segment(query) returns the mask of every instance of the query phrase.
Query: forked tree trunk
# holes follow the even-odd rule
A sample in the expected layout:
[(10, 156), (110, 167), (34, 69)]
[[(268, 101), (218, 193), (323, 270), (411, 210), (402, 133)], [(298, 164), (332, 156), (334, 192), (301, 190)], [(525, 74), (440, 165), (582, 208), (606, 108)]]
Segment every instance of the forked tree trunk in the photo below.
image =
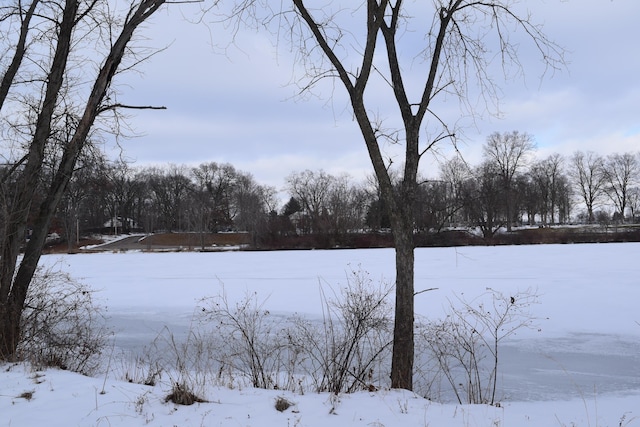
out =
[[(61, 160), (44, 200), (40, 205), (35, 222), (31, 238), (26, 247), (24, 255), (16, 276), (2, 276), (2, 287), (3, 299), (0, 303), (0, 360), (14, 359), (20, 337), (20, 320), (29, 286), (36, 270), (53, 216), (73, 173), (78, 158), (86, 143), (88, 135), (102, 107), (101, 105), (113, 78), (120, 64), (135, 30), (141, 24), (164, 4), (165, 0), (142, 0), (123, 25), (121, 33), (113, 45), (100, 70), (88, 99), (84, 112), (70, 141), (65, 147)], [(16, 212), (15, 220), (18, 227), (24, 229), (29, 210)], [(12, 259), (4, 259), (5, 250), (3, 247), (2, 271), (3, 275), (8, 273), (4, 267), (5, 263), (16, 266), (17, 252), (11, 254)], [(69, 28), (69, 38), (65, 40), (68, 55), (70, 36), (75, 24), (75, 14), (78, 2), (74, 0), (68, 0), (66, 4), (73, 4), (76, 8), (71, 20), (74, 24)], [(40, 168), (35, 168), (39, 172), (43, 158), (40, 157)], [(38, 179), (40, 175), (36, 174), (30, 177)], [(6, 247), (8, 242), (3, 242)], [(65, 58), (63, 69), (66, 64)]]

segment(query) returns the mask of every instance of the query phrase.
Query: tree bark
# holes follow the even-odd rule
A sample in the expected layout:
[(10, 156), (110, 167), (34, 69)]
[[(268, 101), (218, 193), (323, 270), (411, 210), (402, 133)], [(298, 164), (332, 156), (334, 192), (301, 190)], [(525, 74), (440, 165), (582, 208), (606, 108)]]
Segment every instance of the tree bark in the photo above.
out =
[(394, 336), (392, 353), (391, 382), (393, 388), (400, 388), (412, 390), (413, 386), (414, 338), (414, 253), (413, 227), (409, 224), (396, 224), (393, 229), (395, 248), (396, 274), (395, 313), (394, 326)]

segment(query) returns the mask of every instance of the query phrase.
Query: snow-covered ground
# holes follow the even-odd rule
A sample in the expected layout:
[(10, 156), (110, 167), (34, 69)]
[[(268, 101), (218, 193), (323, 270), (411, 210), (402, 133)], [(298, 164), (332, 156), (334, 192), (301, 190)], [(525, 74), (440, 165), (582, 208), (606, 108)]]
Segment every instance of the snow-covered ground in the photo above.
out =
[[(469, 300), (491, 288), (509, 295), (526, 289), (538, 294), (538, 303), (531, 308), (538, 327), (521, 330), (504, 344), (500, 369), (500, 406), (437, 404), (404, 391), (361, 392), (334, 398), (327, 394), (297, 394), (248, 388), (232, 389), (209, 386), (203, 395), (209, 402), (186, 407), (164, 402), (168, 390), (165, 385), (150, 387), (118, 381), (111, 376), (89, 378), (56, 370), (34, 373), (21, 366), (3, 366), (0, 375), (0, 426), (91, 426), (95, 425), (128, 426), (352, 426), (640, 426), (640, 265), (640, 243), (618, 244), (554, 245), (417, 249), (416, 254), (416, 291), (434, 287), (438, 289), (416, 295), (416, 313), (433, 319), (443, 315), (450, 301), (460, 295)], [(114, 346), (136, 353), (149, 343), (166, 327), (179, 336), (188, 330), (199, 299), (221, 293), (223, 286), (229, 301), (239, 301), (249, 292), (257, 292), (270, 312), (285, 314), (298, 313), (311, 317), (321, 315), (321, 289), (342, 287), (351, 269), (362, 269), (375, 279), (393, 281), (394, 255), (391, 249), (359, 250), (195, 253), (112, 253), (44, 257), (43, 264), (56, 265), (98, 290), (98, 296), (108, 307), (109, 322), (116, 332)], [(281, 395), (295, 404), (284, 412), (275, 411), (274, 404)]]

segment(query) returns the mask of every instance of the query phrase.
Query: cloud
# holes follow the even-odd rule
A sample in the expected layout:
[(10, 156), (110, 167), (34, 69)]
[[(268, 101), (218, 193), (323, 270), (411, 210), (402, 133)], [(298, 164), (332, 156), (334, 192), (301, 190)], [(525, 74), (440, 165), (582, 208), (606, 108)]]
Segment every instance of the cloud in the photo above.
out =
[[(148, 45), (169, 48), (140, 66), (142, 74), (124, 75), (121, 98), (132, 103), (166, 105), (167, 111), (139, 112), (133, 120), (134, 128), (145, 135), (124, 143), (127, 155), (141, 163), (150, 162), (198, 163), (208, 161), (229, 162), (240, 169), (253, 174), (261, 182), (281, 188), (287, 175), (294, 171), (323, 169), (331, 173), (346, 172), (361, 179), (372, 170), (365, 147), (349, 108), (345, 90), (339, 83), (325, 81), (315, 94), (304, 100), (296, 98), (298, 88), (291, 84), (300, 73), (300, 65), (284, 45), (276, 46), (271, 34), (243, 28), (232, 38), (224, 27), (188, 24), (171, 8), (172, 12), (162, 15), (147, 29)], [(533, 134), (538, 144), (538, 157), (555, 152), (569, 154), (577, 149), (590, 149), (604, 154), (635, 150), (639, 147), (637, 111), (640, 97), (640, 81), (637, 77), (640, 61), (636, 44), (640, 37), (640, 27), (636, 22), (640, 12), (640, 2), (589, 0), (549, 1), (522, 4), (530, 10), (534, 21), (543, 23), (550, 38), (567, 48), (568, 69), (548, 74), (540, 81), (541, 63), (531, 46), (521, 45), (525, 78), (502, 83), (501, 119), (483, 116), (474, 123), (467, 121), (460, 149), (470, 163), (480, 162), (482, 145), (491, 132), (517, 130)], [(396, 108), (392, 101), (384, 101), (384, 84), (378, 80), (368, 100), (377, 102), (370, 112), (392, 123)], [(458, 121), (462, 115), (452, 101), (437, 106), (447, 120)], [(417, 87), (423, 79), (421, 65), (414, 62), (408, 80)], [(401, 163), (402, 154), (387, 145), (387, 153)], [(423, 168), (429, 172), (437, 168), (437, 161), (427, 160)], [(453, 154), (445, 144), (441, 150), (444, 156)]]

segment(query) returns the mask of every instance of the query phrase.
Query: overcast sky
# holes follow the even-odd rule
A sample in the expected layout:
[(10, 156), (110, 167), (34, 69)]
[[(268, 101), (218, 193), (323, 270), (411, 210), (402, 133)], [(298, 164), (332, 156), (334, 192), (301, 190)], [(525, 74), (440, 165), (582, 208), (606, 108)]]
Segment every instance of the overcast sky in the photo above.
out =
[[(294, 171), (323, 169), (332, 174), (348, 173), (358, 180), (371, 173), (370, 162), (356, 123), (352, 119), (343, 89), (338, 83), (332, 93), (326, 89), (310, 99), (295, 98), (293, 57), (285, 46), (274, 48), (274, 37), (264, 32), (244, 30), (237, 36), (237, 47), (232, 47), (224, 54), (212, 47), (212, 40), (222, 46), (230, 40), (222, 27), (189, 24), (180, 17), (186, 9), (172, 6), (171, 12), (163, 12), (146, 31), (149, 46), (170, 46), (141, 67), (142, 74), (124, 76), (121, 100), (134, 104), (167, 106), (167, 111), (137, 111), (130, 121), (140, 136), (121, 142), (124, 157), (141, 165), (172, 163), (194, 165), (205, 162), (231, 163), (238, 169), (253, 174), (259, 183), (282, 189), (285, 177)], [(471, 164), (479, 163), (482, 146), (490, 132), (515, 130), (532, 134), (538, 147), (536, 156), (541, 159), (553, 153), (569, 155), (576, 150), (592, 150), (602, 154), (632, 152), (640, 150), (640, 0), (538, 0), (525, 2), (535, 21), (545, 25), (545, 34), (566, 49), (567, 70), (547, 74), (542, 82), (539, 58), (524, 57), (526, 77), (502, 84), (501, 119), (484, 116), (474, 127), (467, 127), (460, 151)], [(435, 175), (433, 160), (424, 161), (424, 175)], [(448, 154), (446, 143), (441, 152)], [(523, 48), (525, 56), (532, 52)]]

